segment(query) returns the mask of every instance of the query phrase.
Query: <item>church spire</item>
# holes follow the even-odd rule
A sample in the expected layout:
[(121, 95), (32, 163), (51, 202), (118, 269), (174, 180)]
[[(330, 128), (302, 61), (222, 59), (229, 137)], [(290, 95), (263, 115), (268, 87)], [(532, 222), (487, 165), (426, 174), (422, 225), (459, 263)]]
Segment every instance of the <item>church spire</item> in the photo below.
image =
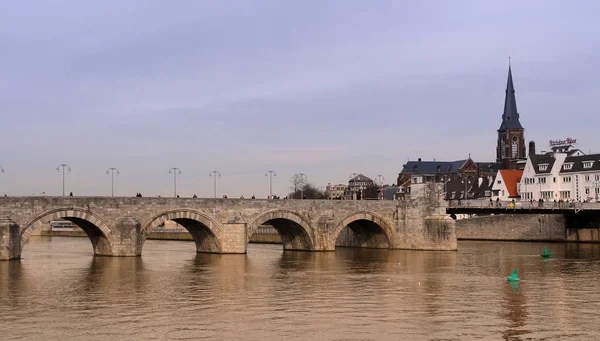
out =
[(510, 60), (509, 58), (509, 65), (507, 85), (505, 99), (504, 111), (502, 117), (502, 123), (499, 130), (514, 129), (523, 129), (519, 121), (519, 115), (517, 111), (516, 101), (511, 69)]

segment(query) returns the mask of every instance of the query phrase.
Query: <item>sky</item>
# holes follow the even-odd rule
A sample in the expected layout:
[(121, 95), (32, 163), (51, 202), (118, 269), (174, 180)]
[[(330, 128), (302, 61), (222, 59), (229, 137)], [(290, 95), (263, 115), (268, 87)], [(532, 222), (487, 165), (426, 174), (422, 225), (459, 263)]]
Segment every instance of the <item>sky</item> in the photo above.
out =
[(592, 1), (281, 1), (195, 1), (109, 0), (99, 1), (0, 1), (0, 166), (6, 171), (0, 175), (0, 195), (62, 195), (62, 176), (55, 168), (64, 162), (72, 168), (66, 177), (66, 191), (79, 195), (111, 195), (111, 179), (105, 171), (114, 166), (121, 172), (115, 179), (115, 195), (173, 196), (173, 176), (168, 169), (178, 166), (177, 192), (182, 196), (212, 197), (214, 184), (209, 172), (219, 170), (217, 196), (265, 198), (270, 192), (266, 171), (274, 170), (273, 193), (283, 197), (289, 192), (291, 175), (304, 172), (311, 183), (323, 188), (329, 183), (347, 183), (350, 174), (382, 175), (388, 183), (394, 183), (406, 160), (458, 160), (470, 156), (477, 161), (494, 161), (497, 133), (501, 121), (510, 53), (518, 109), (527, 141), (537, 141), (537, 151), (545, 149), (549, 139), (577, 138), (580, 149), (600, 153), (598, 102), (600, 87), (600, 2)]

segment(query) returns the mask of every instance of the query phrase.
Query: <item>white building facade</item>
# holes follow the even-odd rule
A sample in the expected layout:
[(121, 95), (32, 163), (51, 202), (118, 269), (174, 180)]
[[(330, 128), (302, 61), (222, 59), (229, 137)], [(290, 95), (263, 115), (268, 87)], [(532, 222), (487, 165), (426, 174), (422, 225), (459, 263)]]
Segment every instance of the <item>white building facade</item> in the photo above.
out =
[(585, 155), (580, 150), (570, 150), (568, 148), (541, 155), (530, 155), (525, 166), (519, 188), (521, 200), (528, 201), (532, 200), (557, 201), (596, 202), (600, 201), (600, 154)]

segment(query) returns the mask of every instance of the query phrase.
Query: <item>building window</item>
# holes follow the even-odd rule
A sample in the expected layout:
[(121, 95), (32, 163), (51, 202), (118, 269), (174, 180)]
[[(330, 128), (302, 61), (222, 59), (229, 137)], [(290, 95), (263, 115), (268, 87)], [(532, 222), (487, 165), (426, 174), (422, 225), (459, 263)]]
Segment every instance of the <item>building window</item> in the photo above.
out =
[(556, 177), (554, 177), (553, 180), (554, 183), (556, 183)]
[(497, 184), (501, 184), (501, 180), (499, 180), (498, 179)]
[(538, 178), (538, 183), (543, 184), (547, 183), (546, 182), (546, 178), (544, 177), (540, 177), (542, 178)]
[(502, 196), (505, 196), (505, 191), (504, 190), (500, 191), (502, 192)]
[(589, 175), (585, 175), (585, 181), (588, 182), (590, 181), (590, 176)]
[(585, 187), (585, 194), (590, 194), (590, 188), (589, 187)]
[(542, 191), (541, 194), (542, 199), (552, 199), (553, 197), (553, 191)]
[(586, 168), (592, 168), (593, 164), (594, 161), (584, 161), (583, 163), (583, 167)]
[(573, 165), (573, 163), (566, 163), (563, 165), (563, 169), (566, 170), (571, 170)]
[(571, 183), (571, 176), (564, 176), (563, 178), (563, 182), (566, 183)]
[(596, 181), (600, 181), (600, 175), (595, 175), (595, 179)]
[(516, 136), (514, 136), (512, 140), (512, 158), (518, 158), (518, 140)]
[(570, 191), (560, 191), (560, 195), (559, 193), (561, 199), (569, 199), (570, 197)]
[(537, 167), (539, 167), (539, 171), (546, 171), (548, 168), (549, 164), (541, 164)]

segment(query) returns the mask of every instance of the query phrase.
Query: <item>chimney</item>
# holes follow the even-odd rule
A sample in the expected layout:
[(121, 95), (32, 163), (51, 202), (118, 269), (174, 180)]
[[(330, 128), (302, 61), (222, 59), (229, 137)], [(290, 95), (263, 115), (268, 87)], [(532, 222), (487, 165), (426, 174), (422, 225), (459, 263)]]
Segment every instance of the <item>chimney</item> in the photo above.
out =
[(420, 158), (418, 158), (418, 162), (421, 162), (423, 160)]
[(535, 155), (535, 143), (534, 141), (530, 141), (529, 144), (529, 153), (528, 155), (530, 156)]

